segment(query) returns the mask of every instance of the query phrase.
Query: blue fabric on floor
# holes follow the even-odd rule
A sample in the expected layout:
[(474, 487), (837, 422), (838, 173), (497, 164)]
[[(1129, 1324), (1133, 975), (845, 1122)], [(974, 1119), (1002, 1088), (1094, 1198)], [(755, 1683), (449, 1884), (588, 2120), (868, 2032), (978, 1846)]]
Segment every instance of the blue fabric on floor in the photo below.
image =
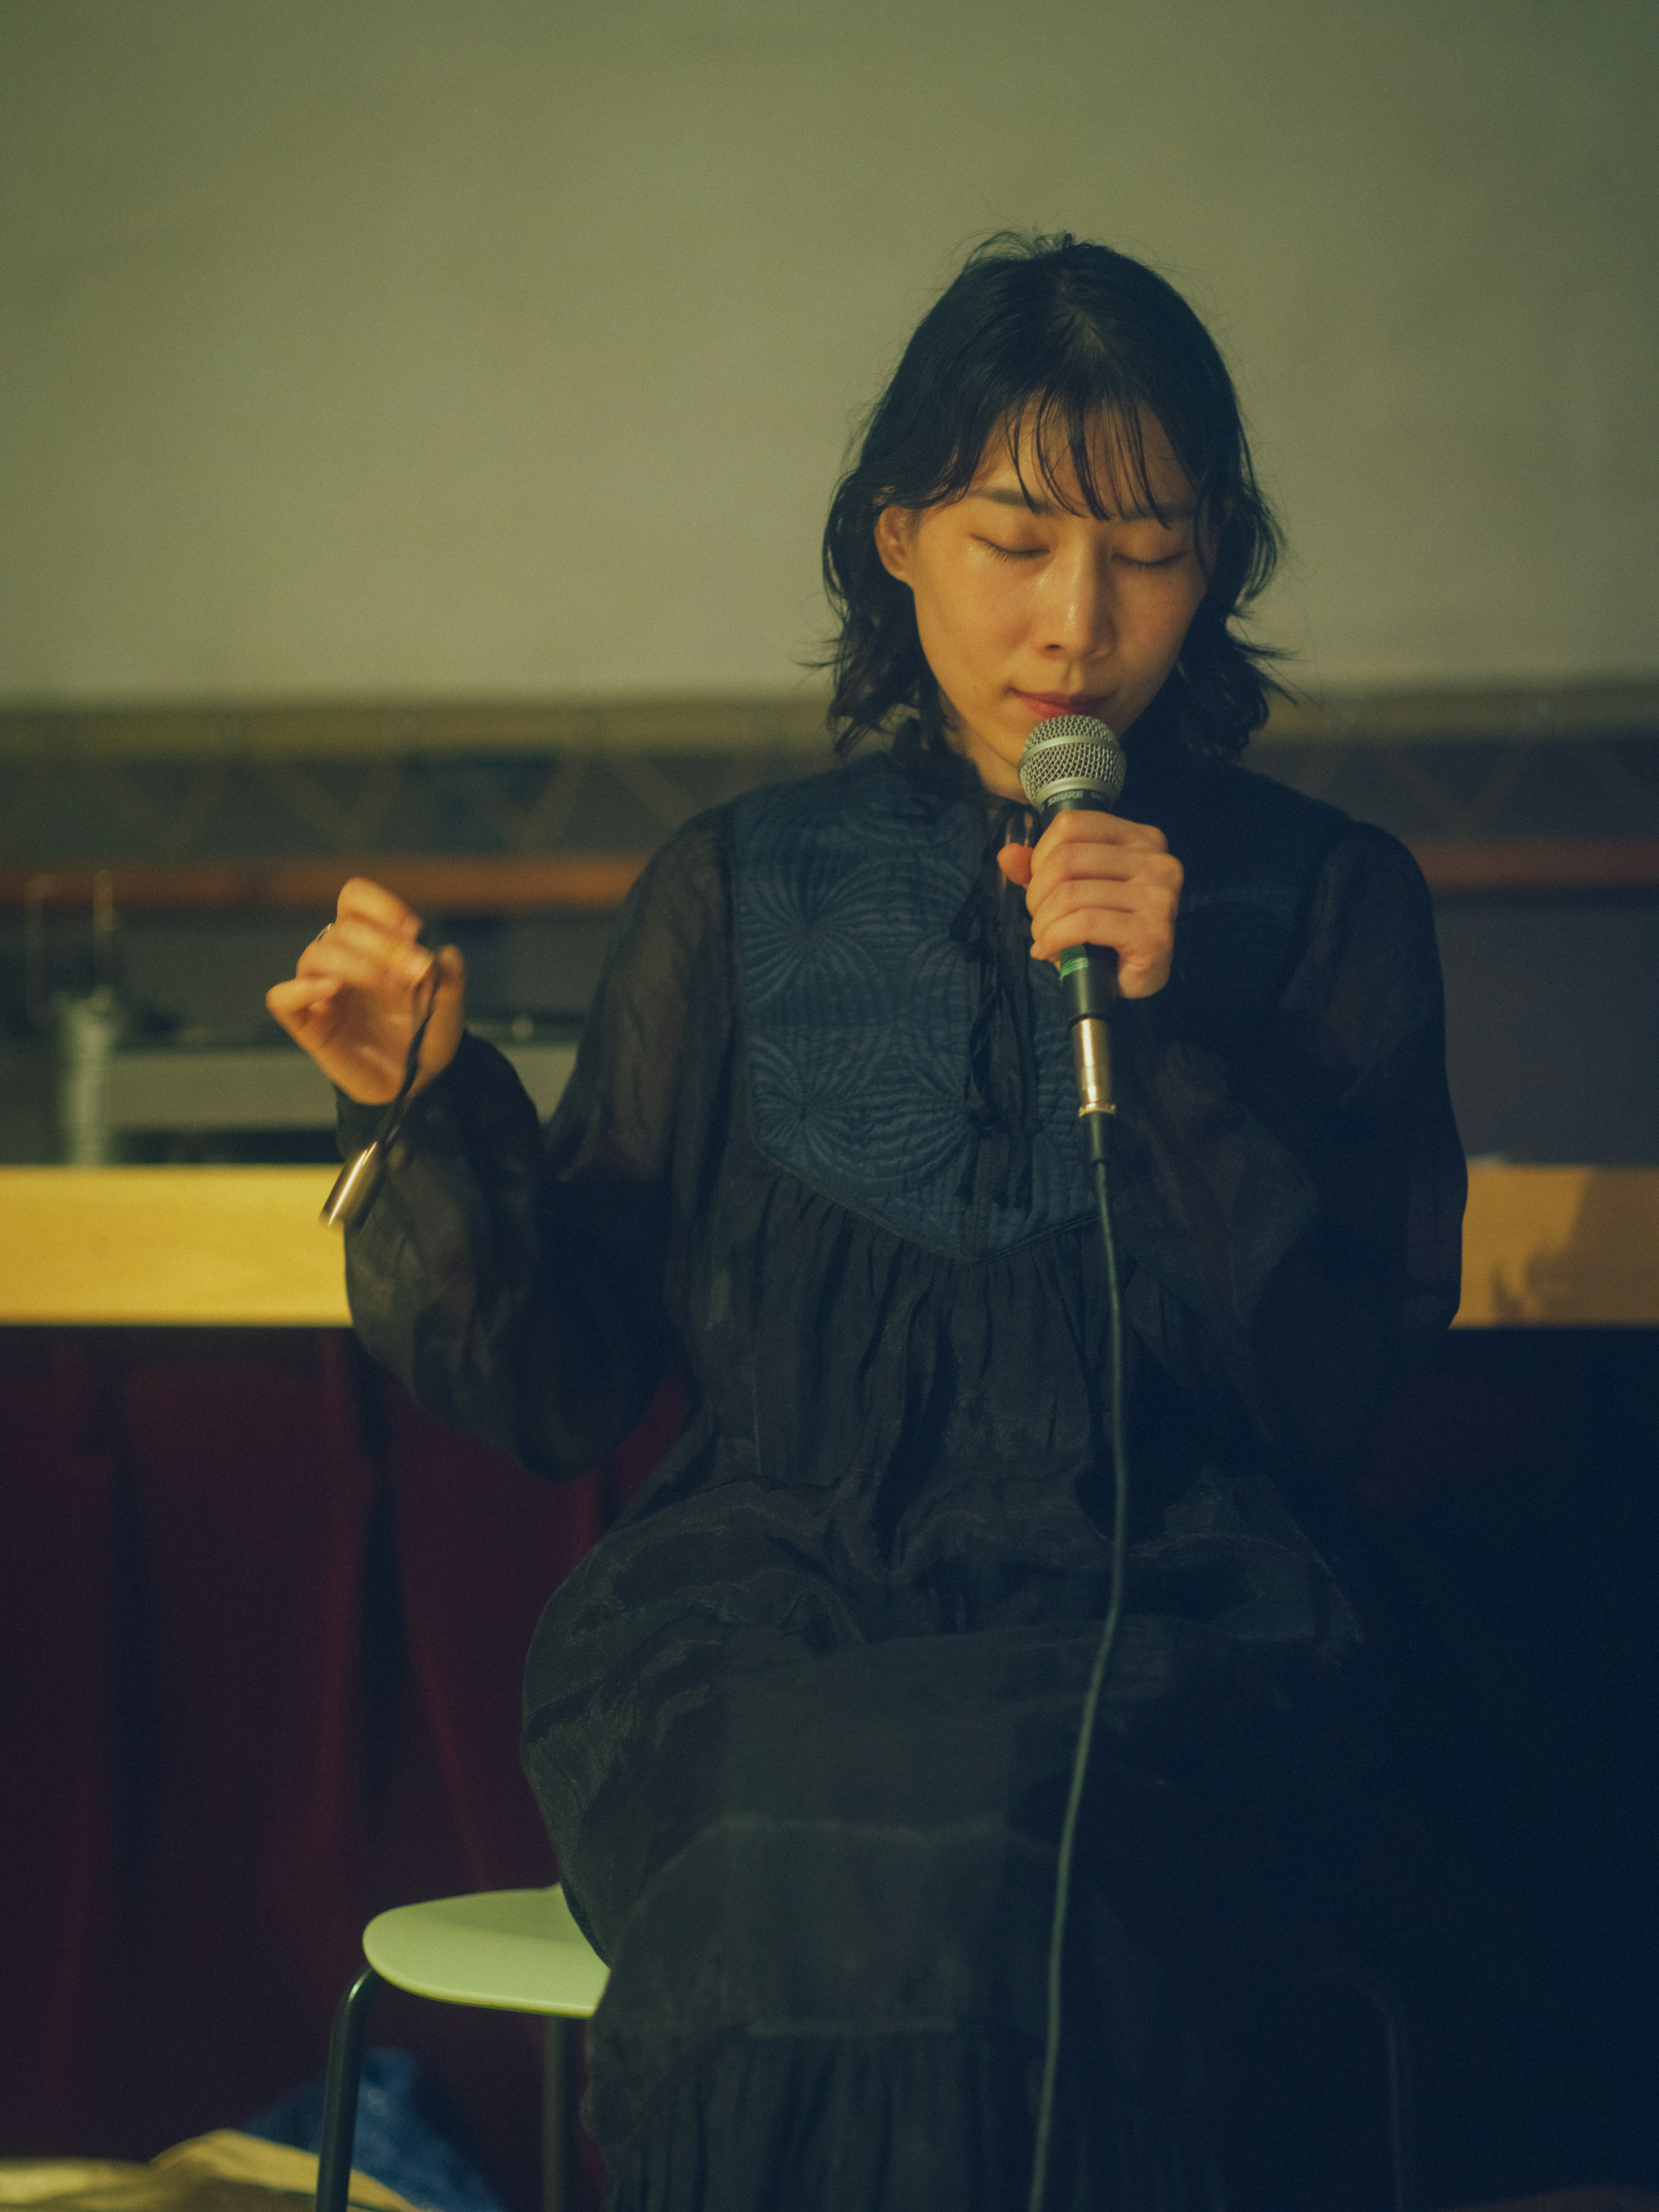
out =
[[(507, 2208), (471, 2158), (458, 2119), (435, 2077), (410, 2052), (382, 2047), (368, 2049), (363, 2057), (351, 2165), (429, 2212), (507, 2212)], [(242, 2124), (245, 2133), (314, 2153), (319, 2149), (325, 2083), (320, 2076)]]

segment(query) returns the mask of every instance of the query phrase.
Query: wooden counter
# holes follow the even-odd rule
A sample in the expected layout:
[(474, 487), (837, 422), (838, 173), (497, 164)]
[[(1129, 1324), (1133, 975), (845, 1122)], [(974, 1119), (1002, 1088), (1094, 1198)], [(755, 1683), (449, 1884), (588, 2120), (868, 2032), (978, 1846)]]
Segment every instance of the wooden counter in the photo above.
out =
[(318, 1216), (337, 1170), (331, 1168), (24, 1168), (0, 1170), (0, 1323), (348, 1326), (340, 1234), (320, 1228)]
[[(313, 1168), (0, 1169), (0, 1324), (347, 1326), (340, 1238), (316, 1219), (335, 1171)], [(1659, 1169), (1488, 1167), (1472, 1170), (1460, 1325), (1659, 1325)]]

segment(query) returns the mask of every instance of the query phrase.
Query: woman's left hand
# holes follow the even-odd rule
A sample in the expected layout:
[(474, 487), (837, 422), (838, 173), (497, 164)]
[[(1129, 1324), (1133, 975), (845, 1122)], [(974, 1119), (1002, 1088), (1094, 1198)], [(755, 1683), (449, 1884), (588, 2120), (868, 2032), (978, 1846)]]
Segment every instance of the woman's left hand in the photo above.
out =
[(1127, 1000), (1150, 997), (1163, 988), (1170, 974), (1183, 870), (1158, 829), (1089, 809), (1060, 813), (1035, 846), (1006, 845), (997, 857), (1006, 877), (1025, 888), (1032, 932), (1032, 957), (1056, 961), (1066, 948), (1084, 943), (1109, 947), (1118, 953), (1118, 989)]

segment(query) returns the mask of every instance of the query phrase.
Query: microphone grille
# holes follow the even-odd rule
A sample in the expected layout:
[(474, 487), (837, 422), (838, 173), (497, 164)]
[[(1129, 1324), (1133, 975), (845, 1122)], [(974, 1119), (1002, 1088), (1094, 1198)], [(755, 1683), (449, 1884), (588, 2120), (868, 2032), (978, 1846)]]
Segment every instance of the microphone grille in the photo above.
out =
[(1028, 802), (1039, 811), (1066, 790), (1086, 790), (1104, 810), (1114, 806), (1122, 789), (1127, 769), (1127, 756), (1115, 735), (1103, 721), (1085, 714), (1063, 714), (1045, 719), (1034, 726), (1022, 750), (1017, 773)]

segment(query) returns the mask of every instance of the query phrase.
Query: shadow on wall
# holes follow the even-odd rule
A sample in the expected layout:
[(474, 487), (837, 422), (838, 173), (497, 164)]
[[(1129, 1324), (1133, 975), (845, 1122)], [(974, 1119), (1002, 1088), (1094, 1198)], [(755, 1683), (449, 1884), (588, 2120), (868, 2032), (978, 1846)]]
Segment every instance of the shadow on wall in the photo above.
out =
[(1463, 1326), (1659, 1327), (1659, 1281), (1654, 1267), (1659, 1249), (1659, 1169), (1561, 1167), (1484, 1168), (1478, 1162), (1471, 1174), (1464, 1231), (1464, 1282), (1459, 1320)]
[[(1644, 1298), (1651, 1303), (1655, 1255), (1659, 1253), (1659, 1172), (1585, 1175), (1566, 1238), (1559, 1247), (1536, 1252), (1526, 1271), (1524, 1295), (1514, 1302), (1494, 1283), (1494, 1317), (1499, 1323), (1607, 1322), (1634, 1313)], [(1610, 1305), (1611, 1313), (1591, 1310)]]
[(1656, 1255), (1659, 1255), (1659, 1172), (1613, 1176), (1587, 1176), (1567, 1241), (1559, 1250), (1538, 1253), (1528, 1271), (1527, 1289), (1537, 1318), (1545, 1321), (1578, 1319), (1592, 1279), (1598, 1296), (1620, 1298), (1623, 1310), (1633, 1310), (1644, 1286), (1651, 1285)]

